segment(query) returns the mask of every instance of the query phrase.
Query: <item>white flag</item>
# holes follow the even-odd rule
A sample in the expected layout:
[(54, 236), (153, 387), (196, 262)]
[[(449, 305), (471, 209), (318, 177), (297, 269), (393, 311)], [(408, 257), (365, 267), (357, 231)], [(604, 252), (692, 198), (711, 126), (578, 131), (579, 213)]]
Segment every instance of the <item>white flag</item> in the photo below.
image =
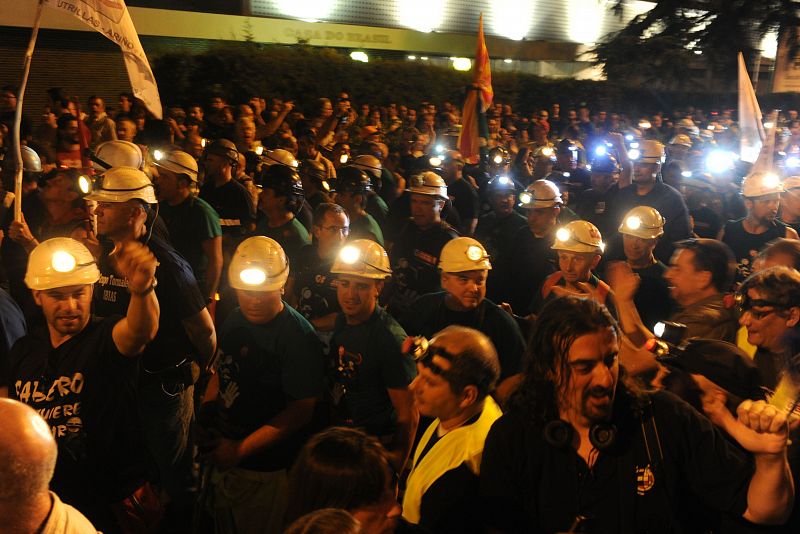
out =
[(740, 160), (751, 163), (756, 161), (761, 151), (765, 137), (765, 133), (762, 123), (762, 114), (742, 56), (741, 51), (738, 58), (739, 66), (738, 82), (739, 86), (738, 115), (740, 134)]
[(162, 119), (162, 107), (155, 79), (126, 6), (123, 0), (43, 0), (45, 5), (74, 17), (102, 34), (120, 46), (123, 56), (134, 96), (142, 100), (149, 111), (158, 119)]

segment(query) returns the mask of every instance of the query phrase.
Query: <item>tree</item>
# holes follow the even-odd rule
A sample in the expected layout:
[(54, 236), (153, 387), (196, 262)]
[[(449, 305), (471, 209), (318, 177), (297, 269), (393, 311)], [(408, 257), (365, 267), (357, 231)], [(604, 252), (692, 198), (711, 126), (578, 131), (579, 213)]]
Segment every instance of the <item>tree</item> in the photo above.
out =
[[(737, 75), (736, 63), (738, 52), (742, 52), (748, 62), (758, 53), (761, 40), (767, 33), (775, 31), (779, 36), (793, 35), (792, 44), (797, 51), (797, 29), (800, 25), (800, 0), (659, 0), (651, 10), (636, 16), (622, 30), (608, 35), (594, 48), (595, 64), (601, 66), (609, 79), (634, 84), (647, 85), (656, 89), (697, 89), (699, 85), (707, 90), (721, 90), (732, 87)], [(628, 0), (614, 0), (609, 7), (616, 15), (621, 16)]]

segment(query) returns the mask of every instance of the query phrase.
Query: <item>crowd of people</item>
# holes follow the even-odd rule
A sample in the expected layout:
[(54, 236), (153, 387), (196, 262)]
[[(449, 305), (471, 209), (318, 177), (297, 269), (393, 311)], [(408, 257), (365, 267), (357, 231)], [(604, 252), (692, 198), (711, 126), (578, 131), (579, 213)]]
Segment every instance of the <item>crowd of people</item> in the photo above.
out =
[(55, 87), (39, 125), (24, 117), (20, 127), (23, 179), (21, 199), (14, 196), (14, 89), (0, 90), (0, 144), (3, 148), (0, 261), (0, 415), (0, 518), (13, 532), (418, 533), (493, 532), (797, 532), (800, 520), (793, 489), (800, 462), (795, 434), (800, 418), (800, 169), (800, 121), (791, 109), (766, 129), (775, 135), (774, 151), (753, 165), (739, 157), (740, 136), (733, 112), (691, 109), (633, 117), (577, 105), (563, 114), (558, 103), (524, 116), (501, 102), (488, 108), (480, 157), (466, 159), (457, 147), (462, 114), (453, 103), (355, 105), (346, 93), (301, 103), (256, 97), (235, 106), (216, 95), (208, 103), (169, 108), (158, 121), (131, 94), (121, 94), (115, 114), (95, 95), (83, 102)]

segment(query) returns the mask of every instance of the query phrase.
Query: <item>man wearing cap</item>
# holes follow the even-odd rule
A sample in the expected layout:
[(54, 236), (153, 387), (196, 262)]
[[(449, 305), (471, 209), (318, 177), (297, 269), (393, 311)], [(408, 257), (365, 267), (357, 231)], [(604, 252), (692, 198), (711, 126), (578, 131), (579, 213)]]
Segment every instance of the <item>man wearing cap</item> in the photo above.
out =
[(514, 259), (511, 254), (514, 244), (514, 237), (518, 230), (527, 226), (527, 219), (515, 210), (517, 199), (516, 183), (509, 177), (496, 177), (488, 183), (485, 192), (491, 211), (480, 217), (475, 232), (475, 237), (484, 247), (491, 259), (494, 268), (489, 272), (487, 282), (487, 294), (494, 302), (508, 302), (513, 290), (514, 282), (501, 274), (509, 272)]
[(331, 202), (330, 185), (327, 180), (324, 165), (316, 160), (309, 159), (301, 161), (298, 168), (303, 188), (306, 201), (314, 211), (319, 204)]
[(643, 323), (651, 330), (657, 322), (666, 320), (672, 313), (674, 303), (670, 295), (669, 286), (665, 278), (667, 266), (655, 258), (653, 253), (659, 239), (663, 234), (664, 221), (658, 211), (648, 206), (639, 206), (628, 212), (618, 230), (622, 237), (624, 252), (627, 264), (635, 275), (640, 279), (633, 300), (635, 306)]
[(780, 221), (797, 232), (800, 228), (800, 176), (792, 176), (785, 179), (783, 185), (784, 191), (781, 197), (780, 214)]
[(525, 344), (524, 339), (516, 322), (508, 313), (486, 298), (488, 273), (493, 269), (487, 252), (478, 241), (468, 237), (458, 237), (445, 244), (440, 255), (439, 266), (442, 291), (420, 296), (409, 309), (404, 326), (409, 335), (430, 337), (447, 326), (458, 325), (475, 329), (486, 335), (497, 350), (500, 361), (500, 381), (519, 372)]
[(244, 185), (234, 179), (235, 172), (239, 164), (238, 153), (234, 144), (226, 139), (219, 139), (210, 144), (203, 155), (204, 179), (198, 196), (206, 201), (219, 215), (223, 234), (223, 251), (225, 257), (229, 257), (243, 237), (255, 229), (256, 212), (251, 200), (250, 194)]
[(193, 187), (197, 184), (198, 169), (196, 161), (187, 153), (175, 150), (167, 153), (161, 159), (154, 162), (158, 172), (154, 177), (154, 183), (159, 204), (159, 216), (163, 218), (169, 231), (170, 239), (174, 247), (190, 264), (207, 303), (212, 303), (219, 284), (223, 266), (222, 247), (222, 233), (219, 216), (207, 202), (193, 194)]
[(398, 472), (402, 472), (412, 446), (419, 416), (413, 406), (413, 398), (408, 386), (416, 375), (413, 358), (402, 351), (401, 347), (407, 335), (403, 329), (378, 303), (378, 297), (391, 273), (388, 256), (382, 247), (373, 241), (363, 239), (354, 241), (340, 250), (330, 271), (337, 276), (337, 295), (342, 311), (337, 318), (331, 343), (329, 378), (332, 386), (331, 394), (334, 411), (334, 424), (364, 428), (366, 432), (379, 438), (389, 451), (393, 467)]
[(419, 338), (411, 347), (417, 362), (418, 374), (410, 388), (414, 394), (415, 405), (422, 415), (434, 419), (423, 434), (415, 450), (403, 500), (403, 517), (406, 522), (426, 532), (471, 532), (477, 530), (481, 522), (482, 509), (479, 498), (478, 481), (485, 438), (494, 422), (501, 416), (501, 410), (491, 396), (500, 372), (496, 351), (489, 339), (478, 331), (461, 326), (448, 326), (428, 342)]
[(273, 164), (263, 169), (256, 177), (256, 185), (260, 189), (259, 198), (259, 209), (263, 215), (256, 228), (256, 234), (266, 236), (278, 242), (287, 255), (291, 264), (296, 264), (300, 249), (311, 242), (308, 232), (295, 215), (299, 211), (304, 199), (303, 187), (299, 175), (293, 166), (281, 164)]
[(441, 211), (447, 198), (447, 188), (443, 179), (434, 172), (427, 171), (411, 177), (408, 190), (410, 198), (412, 220), (406, 223), (395, 241), (390, 246), (390, 256), (393, 268), (393, 278), (392, 289), (387, 308), (396, 317), (404, 317), (408, 308), (418, 296), (439, 290), (438, 260), (443, 246), (458, 235), (452, 226), (441, 220)]
[(136, 387), (139, 356), (157, 333), (160, 311), (154, 288), (157, 260), (145, 244), (132, 241), (121, 244), (115, 255), (119, 272), (128, 282), (129, 297), (122, 314), (97, 319), (91, 312), (94, 285), (101, 275), (90, 252), (81, 243), (69, 238), (53, 238), (39, 244), (30, 254), (25, 281), (46, 318), (46, 325), (35, 328), (18, 340), (0, 366), (0, 393), (29, 405), (42, 415), (58, 445), (59, 453), (51, 488), (67, 503), (77, 508), (92, 521), (97, 528), (109, 532), (121, 531), (112, 508), (127, 509), (123, 501), (151, 496), (152, 492), (146, 484), (148, 477), (147, 457), (136, 408)]
[(784, 189), (779, 177), (775, 173), (763, 172), (756, 172), (746, 177), (742, 185), (742, 195), (748, 212), (744, 218), (728, 221), (723, 228), (718, 238), (732, 249), (738, 265), (737, 282), (741, 282), (752, 273), (752, 264), (761, 249), (772, 240), (779, 238), (800, 239), (796, 231), (777, 218), (778, 212), (781, 202), (781, 195)]
[(383, 246), (384, 242), (384, 236), (380, 226), (372, 216), (366, 211), (369, 194), (374, 190), (369, 178), (363, 170), (355, 166), (341, 167), (337, 178), (335, 198), (336, 203), (344, 208), (350, 221), (350, 235), (356, 239), (370, 239)]
[(472, 236), (477, 225), (479, 210), (479, 200), (478, 193), (475, 187), (463, 177), (464, 160), (460, 152), (456, 150), (448, 150), (443, 159), (443, 172), (442, 176), (447, 186), (448, 195), (459, 215), (461, 226), (457, 229), (461, 235)]
[(366, 212), (370, 214), (381, 227), (385, 225), (389, 210), (387, 203), (378, 193), (382, 188), (382, 165), (376, 156), (362, 153), (354, 158), (349, 165), (365, 172), (370, 179), (371, 189), (366, 192), (366, 204), (365, 208)]
[(556, 162), (551, 173), (547, 174), (546, 179), (558, 184), (566, 203), (573, 207), (584, 190), (590, 187), (591, 181), (590, 173), (585, 168), (579, 167), (579, 153), (585, 149), (581, 143), (565, 137), (556, 146)]
[(143, 351), (138, 386), (139, 406), (146, 443), (158, 467), (161, 488), (176, 501), (175, 507), (185, 505), (191, 483), (191, 449), (189, 430), (192, 416), (193, 388), (198, 363), (204, 367), (216, 350), (216, 334), (206, 303), (190, 265), (171, 245), (162, 239), (147, 226), (148, 214), (156, 200), (152, 184), (141, 170), (118, 166), (104, 173), (89, 199), (96, 201), (98, 232), (104, 252), (99, 261), (100, 276), (94, 295), (95, 314), (106, 317), (124, 312), (130, 299), (129, 280), (118, 269), (115, 250), (130, 241), (147, 244), (159, 263), (156, 275), (160, 283), (155, 290), (161, 304), (158, 335)]
[[(637, 206), (649, 206), (657, 210), (665, 220), (664, 235), (657, 245), (654, 252), (656, 258), (663, 262), (668, 262), (674, 250), (674, 242), (691, 237), (690, 222), (687, 208), (681, 194), (676, 190), (662, 181), (659, 176), (664, 157), (664, 147), (660, 142), (647, 139), (640, 142), (639, 154), (637, 158), (632, 158), (634, 166), (633, 185), (621, 189), (618, 198), (616, 224), (621, 223), (625, 213)], [(621, 252), (616, 246), (609, 256), (614, 258), (621, 257)]]
[(519, 195), (520, 205), (527, 213), (527, 227), (519, 229), (514, 235), (507, 275), (503, 264), (497, 266), (499, 279), (507, 281), (506, 292), (508, 299), (500, 302), (508, 302), (516, 314), (526, 314), (530, 308), (532, 300), (546, 278), (556, 270), (557, 256), (552, 248), (559, 219), (564, 206), (559, 189), (554, 183), (548, 180), (537, 180), (528, 186), (527, 190)]
[(278, 243), (268, 237), (256, 236), (244, 240), (234, 253), (229, 269), (230, 285), (235, 290), (239, 306), (228, 317), (220, 331), (220, 357), (216, 373), (212, 376), (205, 393), (199, 417), (202, 433), (199, 449), (210, 460), (211, 472), (206, 474), (202, 501), (214, 518), (215, 533), (280, 533), (283, 529), (283, 516), (286, 503), (287, 469), (303, 442), (317, 402), (323, 390), (324, 360), (319, 342), (309, 322), (282, 300), (283, 289), (289, 274), (289, 266), (286, 256)]
[(545, 303), (559, 296), (570, 295), (593, 299), (607, 307), (612, 315), (616, 314), (609, 286), (591, 272), (597, 267), (605, 248), (600, 232), (589, 222), (580, 220), (571, 222), (558, 230), (551, 248), (557, 252), (560, 270), (553, 273), (545, 279), (539, 291), (535, 294), (529, 313), (538, 314)]
[(600, 231), (602, 235), (613, 236), (617, 226), (615, 205), (620, 189), (631, 185), (632, 163), (628, 157), (624, 139), (620, 133), (612, 133), (607, 135), (610, 143), (602, 142), (592, 149), (590, 184), (591, 188), (583, 191), (575, 206), (575, 212), (582, 220), (586, 220), (594, 224)]

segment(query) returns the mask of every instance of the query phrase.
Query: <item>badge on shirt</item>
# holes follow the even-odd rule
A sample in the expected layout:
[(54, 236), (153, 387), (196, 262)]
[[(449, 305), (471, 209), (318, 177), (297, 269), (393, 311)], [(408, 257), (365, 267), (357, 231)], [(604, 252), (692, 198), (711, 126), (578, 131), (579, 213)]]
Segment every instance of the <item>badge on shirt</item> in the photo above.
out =
[(653, 488), (655, 483), (655, 477), (650, 465), (648, 465), (642, 468), (637, 466), (635, 470), (636, 474), (636, 487), (637, 495), (643, 496)]

